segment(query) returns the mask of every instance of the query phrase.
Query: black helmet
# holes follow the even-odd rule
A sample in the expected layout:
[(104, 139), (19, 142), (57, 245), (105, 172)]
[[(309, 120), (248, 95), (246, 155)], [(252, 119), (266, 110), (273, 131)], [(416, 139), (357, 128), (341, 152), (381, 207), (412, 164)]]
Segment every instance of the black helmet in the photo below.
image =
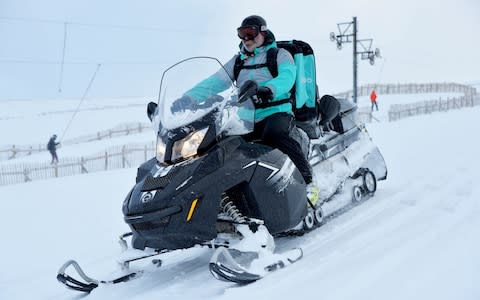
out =
[(52, 139), (54, 139), (58, 138), (57, 137), (56, 133), (55, 135), (54, 133), (52, 137), (54, 138)]
[(241, 27), (250, 26), (257, 26), (260, 31), (267, 31), (267, 24), (265, 20), (260, 16), (256, 15), (252, 15), (247, 17), (242, 21), (241, 26)]

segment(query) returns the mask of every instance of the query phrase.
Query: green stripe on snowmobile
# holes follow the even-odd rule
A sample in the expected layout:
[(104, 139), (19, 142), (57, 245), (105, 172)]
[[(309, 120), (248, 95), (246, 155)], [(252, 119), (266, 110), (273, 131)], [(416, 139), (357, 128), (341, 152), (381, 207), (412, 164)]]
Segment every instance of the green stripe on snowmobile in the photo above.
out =
[(310, 108), (314, 108), (315, 107), (316, 97), (316, 89), (315, 66), (315, 62), (314, 55), (310, 55), (303, 56), (304, 63), (305, 85), (306, 95), (307, 93), (306, 100), (306, 106)]
[(304, 57), (302, 53), (299, 53), (294, 55), (294, 59), (297, 70), (296, 77), (295, 86), (295, 90), (296, 108), (300, 108), (303, 107), (307, 100), (308, 95), (307, 94), (305, 83), (305, 78)]

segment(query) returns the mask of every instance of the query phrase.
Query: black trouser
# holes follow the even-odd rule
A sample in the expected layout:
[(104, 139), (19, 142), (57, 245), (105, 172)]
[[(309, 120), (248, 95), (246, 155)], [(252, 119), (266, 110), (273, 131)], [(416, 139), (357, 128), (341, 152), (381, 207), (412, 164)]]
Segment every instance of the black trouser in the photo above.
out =
[(58, 157), (55, 150), (50, 150), (50, 153), (52, 157), (52, 162), (50, 163), (58, 162)]
[(299, 143), (291, 137), (290, 133), (293, 128), (294, 124), (292, 115), (285, 113), (276, 113), (255, 124), (254, 132), (244, 137), (248, 140), (253, 140), (260, 139), (264, 144), (278, 149), (289, 156), (302, 175), (306, 183), (308, 184), (312, 182), (312, 172), (311, 167), (304, 154)]

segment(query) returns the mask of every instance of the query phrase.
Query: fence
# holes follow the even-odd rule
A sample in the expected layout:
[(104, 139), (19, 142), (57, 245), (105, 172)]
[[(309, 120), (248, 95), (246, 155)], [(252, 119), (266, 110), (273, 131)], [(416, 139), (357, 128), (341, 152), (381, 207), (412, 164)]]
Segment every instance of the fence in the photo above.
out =
[(34, 180), (75, 175), (100, 171), (134, 167), (137, 166), (151, 158), (155, 155), (155, 147), (153, 142), (145, 145), (128, 145), (111, 148), (103, 153), (97, 155), (85, 157), (66, 159), (57, 164), (53, 165), (47, 163), (27, 164), (13, 164), (0, 166), (0, 185), (5, 185), (26, 182)]
[[(371, 92), (374, 88), (378, 94), (410, 94), (433, 93), (462, 93), (466, 96), (475, 95), (477, 90), (473, 87), (456, 83), (409, 83), (405, 84), (369, 84), (358, 87), (357, 92), (358, 96), (369, 96)], [(353, 95), (352, 90), (334, 95), (337, 97), (341, 97), (349, 99)]]
[[(436, 100), (425, 101), (408, 104), (400, 104), (392, 105), (388, 113), (389, 121), (393, 121), (414, 115), (427, 114), (438, 111), (446, 111), (448, 110), (474, 106), (479, 104), (480, 99), (475, 88), (471, 86), (454, 83), (409, 83), (405, 84), (369, 84), (360, 86), (357, 91), (358, 96), (366, 96), (370, 95), (371, 91), (375, 89), (378, 94), (413, 94), (436, 93), (463, 93), (465, 96), (444, 100), (440, 99)], [(371, 122), (372, 116), (369, 112), (360, 110), (358, 112), (359, 117), (362, 122)], [(337, 97), (341, 97), (349, 99), (352, 95), (352, 90), (334, 95)]]
[(417, 115), (428, 114), (433, 112), (446, 111), (454, 109), (459, 109), (465, 107), (471, 107), (475, 106), (480, 105), (480, 95), (473, 95), (469, 96), (465, 96), (457, 98), (448, 99), (444, 100), (441, 99), (435, 100), (418, 102), (409, 104), (400, 104), (392, 105), (388, 113), (389, 121), (395, 121), (404, 118)]
[[(119, 125), (111, 129), (100, 131), (95, 134), (87, 135), (83, 136), (73, 139), (62, 141), (62, 145), (69, 145), (106, 139), (115, 137), (128, 135), (142, 132), (151, 128), (151, 125), (147, 123), (129, 123)], [(41, 152), (46, 151), (46, 141), (45, 144), (33, 145), (17, 145), (5, 146), (0, 149), (0, 160), (8, 160)]]

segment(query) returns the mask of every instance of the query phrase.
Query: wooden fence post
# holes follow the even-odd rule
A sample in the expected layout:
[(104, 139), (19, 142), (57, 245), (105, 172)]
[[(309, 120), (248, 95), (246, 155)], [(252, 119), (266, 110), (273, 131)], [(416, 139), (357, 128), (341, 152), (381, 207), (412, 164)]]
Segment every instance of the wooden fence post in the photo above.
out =
[(25, 168), (23, 172), (24, 178), (24, 182), (28, 182), (32, 180), (31, 179), (29, 176), (29, 172), (28, 169)]
[(53, 169), (54, 167), (54, 177), (56, 177), (57, 178), (59, 174), (58, 171), (58, 164), (54, 164)]
[(125, 163), (126, 159), (125, 155), (126, 156), (125, 150), (125, 146), (126, 145), (122, 146), (122, 168), (125, 168)]
[(16, 149), (15, 145), (12, 145), (12, 150), (11, 148), (12, 154), (12, 156), (7, 159), (11, 159), (15, 158), (17, 152)]
[(108, 154), (105, 150), (105, 170), (108, 170)]
[(88, 171), (85, 167), (85, 160), (83, 156), (81, 158), (81, 173), (84, 174), (84, 173), (88, 173)]

